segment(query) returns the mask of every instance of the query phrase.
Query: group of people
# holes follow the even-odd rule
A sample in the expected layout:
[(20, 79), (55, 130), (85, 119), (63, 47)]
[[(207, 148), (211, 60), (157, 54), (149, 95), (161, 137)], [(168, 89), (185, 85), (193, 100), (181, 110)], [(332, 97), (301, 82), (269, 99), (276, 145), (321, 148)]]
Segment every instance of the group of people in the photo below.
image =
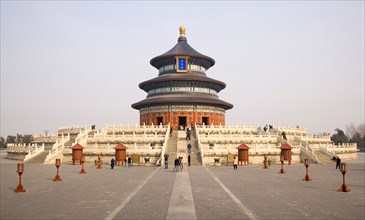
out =
[(265, 125), (263, 128), (264, 131), (267, 132), (271, 130), (273, 130), (273, 125)]
[[(125, 166), (128, 167), (130, 167), (132, 162), (132, 158), (130, 156), (127, 158), (125, 158), (124, 163), (125, 161)], [(115, 165), (115, 161), (114, 157), (113, 157), (110, 162), (111, 169), (114, 169)]]
[(182, 163), (183, 157), (177, 157), (174, 162), (174, 170), (172, 171), (177, 172), (179, 171), (179, 168), (181, 172), (183, 169), (183, 161)]

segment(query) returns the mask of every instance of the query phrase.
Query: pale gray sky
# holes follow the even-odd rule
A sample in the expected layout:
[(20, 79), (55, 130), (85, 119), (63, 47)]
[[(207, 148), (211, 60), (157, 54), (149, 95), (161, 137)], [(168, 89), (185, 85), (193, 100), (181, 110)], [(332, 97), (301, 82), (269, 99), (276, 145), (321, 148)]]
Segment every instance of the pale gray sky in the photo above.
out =
[(206, 72), (209, 77), (225, 82), (228, 86), (218, 94), (221, 99), (234, 104), (234, 108), (226, 112), (226, 124), (268, 124), (306, 127), (310, 133), (333, 132), (335, 128), (345, 129), (346, 124), (364, 122), (364, 1), (260, 1), (225, 2), (214, 1), (188, 2), (77, 1), (1, 1), (1, 136), (5, 137), (10, 134), (40, 134), (47, 130), (54, 134), (62, 126), (96, 124), (97, 129), (110, 124), (139, 124), (139, 112), (129, 105), (145, 98), (147, 94), (138, 88), (139, 83), (157, 76), (159, 72), (149, 64), (150, 59), (171, 49), (177, 43), (179, 25), (187, 26), (186, 36), (189, 44), (196, 50), (215, 59), (216, 65)]

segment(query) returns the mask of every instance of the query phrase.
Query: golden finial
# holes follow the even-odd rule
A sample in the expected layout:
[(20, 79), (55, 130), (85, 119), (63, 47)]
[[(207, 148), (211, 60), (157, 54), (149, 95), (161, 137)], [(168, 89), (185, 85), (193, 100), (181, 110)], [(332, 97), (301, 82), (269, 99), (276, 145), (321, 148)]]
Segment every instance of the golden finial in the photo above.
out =
[(186, 27), (184, 26), (182, 26), (179, 28), (180, 34), (181, 37), (185, 37), (185, 35)]

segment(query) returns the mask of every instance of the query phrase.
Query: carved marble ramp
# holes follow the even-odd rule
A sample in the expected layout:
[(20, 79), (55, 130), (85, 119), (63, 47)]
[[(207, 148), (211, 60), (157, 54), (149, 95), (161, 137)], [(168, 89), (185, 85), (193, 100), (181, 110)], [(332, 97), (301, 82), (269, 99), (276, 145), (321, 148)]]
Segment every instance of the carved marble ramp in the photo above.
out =
[(187, 171), (187, 167), (185, 167), (182, 172), (177, 172), (175, 181), (168, 210), (166, 219), (197, 219), (194, 202), (191, 186), (189, 175)]

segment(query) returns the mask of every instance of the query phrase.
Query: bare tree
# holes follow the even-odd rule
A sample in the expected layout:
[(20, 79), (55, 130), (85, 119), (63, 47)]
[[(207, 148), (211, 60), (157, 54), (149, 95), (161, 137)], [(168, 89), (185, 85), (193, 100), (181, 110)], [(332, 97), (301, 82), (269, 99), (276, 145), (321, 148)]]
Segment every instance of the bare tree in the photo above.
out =
[(2, 137), (0, 137), (0, 148), (6, 148), (7, 144), (6, 146), (6, 142), (5, 139)]
[(350, 125), (346, 125), (346, 133), (349, 138), (349, 142), (353, 143), (357, 143), (358, 148), (361, 149), (365, 150), (365, 123), (362, 123), (357, 126), (352, 123)]

